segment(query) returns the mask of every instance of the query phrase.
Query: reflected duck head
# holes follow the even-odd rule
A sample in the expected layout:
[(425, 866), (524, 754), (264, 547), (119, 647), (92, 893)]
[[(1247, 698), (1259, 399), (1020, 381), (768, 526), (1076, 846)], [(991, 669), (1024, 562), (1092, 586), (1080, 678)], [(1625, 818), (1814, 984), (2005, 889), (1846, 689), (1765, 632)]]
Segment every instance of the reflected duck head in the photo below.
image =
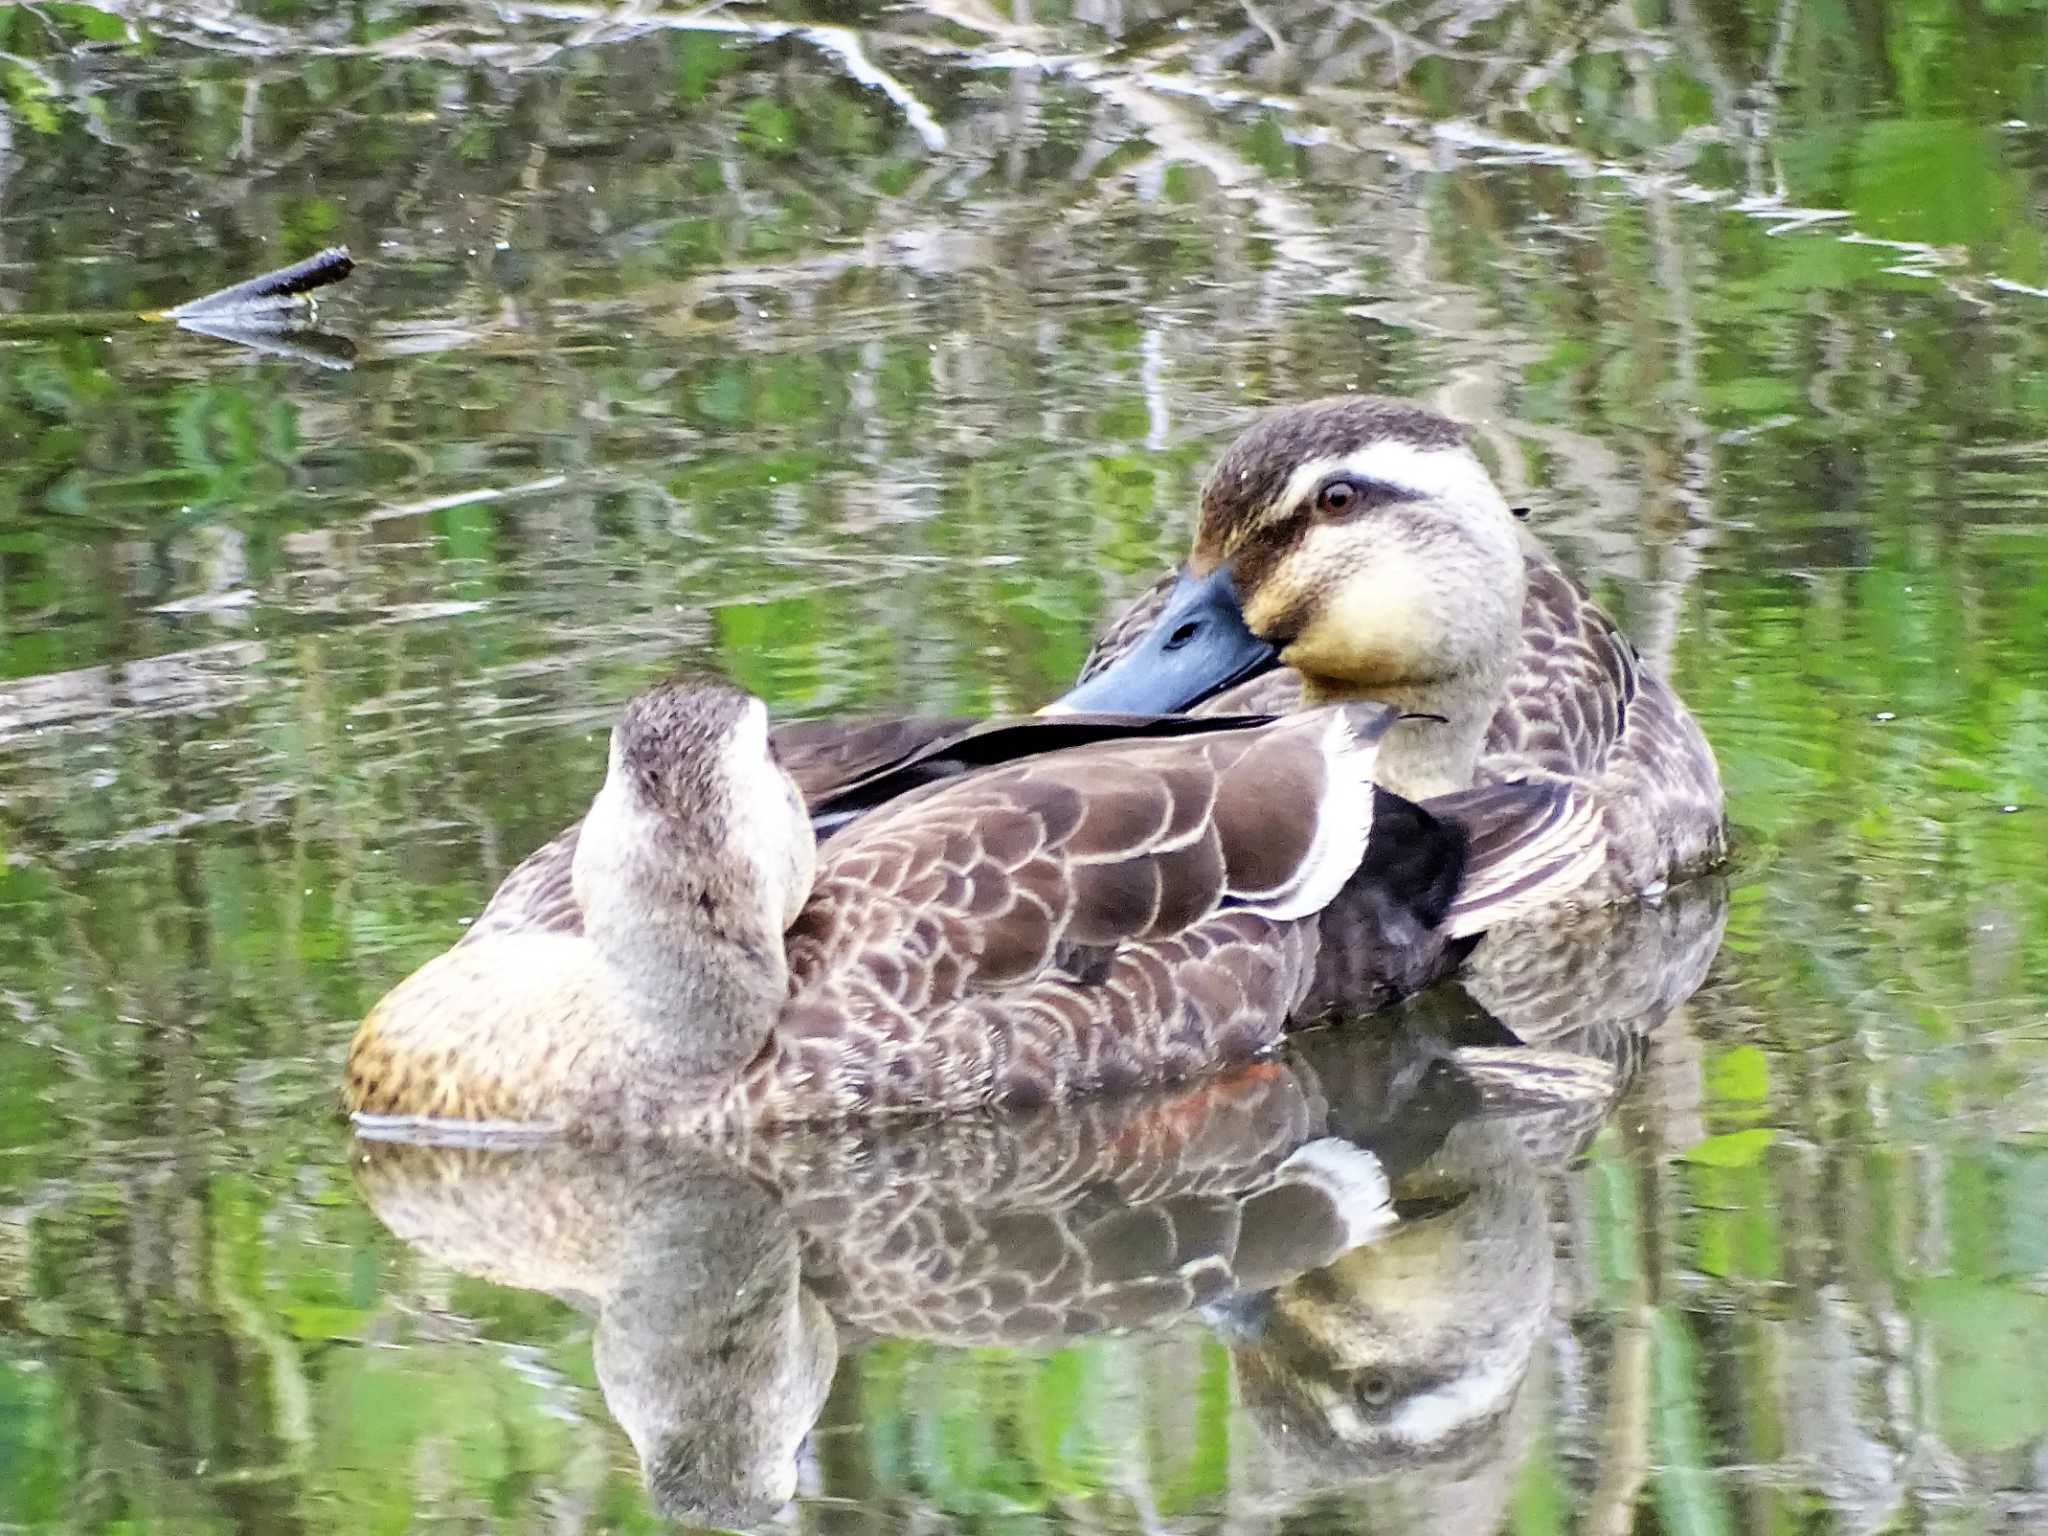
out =
[(1551, 1301), (1553, 1257), (1541, 1183), (1500, 1123), (1475, 1120), (1454, 1127), (1437, 1156), (1396, 1184), (1395, 1208), (1404, 1218), (1389, 1234), (1275, 1291), (1234, 1344), (1242, 1390), (1255, 1415), (1276, 1432), (1271, 1438), (1338, 1470), (1369, 1472), (1483, 1455), (1518, 1396)]

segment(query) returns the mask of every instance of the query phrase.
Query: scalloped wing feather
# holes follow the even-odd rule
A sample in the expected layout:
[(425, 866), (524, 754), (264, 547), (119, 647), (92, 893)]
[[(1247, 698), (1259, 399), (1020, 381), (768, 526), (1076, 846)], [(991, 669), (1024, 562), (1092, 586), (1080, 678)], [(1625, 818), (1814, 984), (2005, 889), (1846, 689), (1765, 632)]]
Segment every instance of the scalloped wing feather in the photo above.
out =
[(1608, 845), (1598, 802), (1592, 793), (1561, 778), (1544, 778), (1482, 786), (1425, 801), (1427, 811), (1460, 824), (1468, 833), (1467, 858), (1462, 884), (1446, 915), (1445, 926), (1452, 938), (1470, 937), (1498, 924), (1574, 901), (1598, 878), (1608, 861)]
[(1392, 713), (1370, 706), (1316, 711), (1265, 727), (1168, 742), (1105, 743), (978, 773), (864, 818), (823, 849), (813, 897), (788, 937), (794, 991), (854, 957), (850, 946), (896, 945), (909, 954), (924, 937), (944, 943), (965, 962), (958, 984), (1003, 987), (1044, 970), (1062, 943), (1097, 946), (1170, 937), (1227, 908), (1287, 921), (1320, 910), (1360, 865), (1372, 823), (1371, 769), (1379, 734)]
[[(1310, 918), (1347, 885), (1362, 861), (1372, 825), (1372, 755), (1392, 712), (1368, 705), (1313, 712), (1260, 728), (1168, 742), (1105, 743), (972, 775), (870, 815), (824, 848), (812, 898), (788, 936), (792, 994), (771, 1048), (744, 1086), (757, 1116), (825, 1120), (858, 1111), (1036, 1104), (1183, 1078), (1270, 1048), (1314, 979), (1318, 939)], [(1076, 950), (1090, 955), (1085, 976), (1073, 963)]]

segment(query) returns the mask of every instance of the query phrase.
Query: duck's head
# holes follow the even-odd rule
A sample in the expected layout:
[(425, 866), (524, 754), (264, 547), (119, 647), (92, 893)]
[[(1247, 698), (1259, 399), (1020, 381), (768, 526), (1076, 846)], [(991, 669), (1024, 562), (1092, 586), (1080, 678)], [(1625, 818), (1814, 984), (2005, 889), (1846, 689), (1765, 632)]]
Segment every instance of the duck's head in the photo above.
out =
[(659, 684), (631, 700), (611, 734), (607, 778), (585, 816), (571, 874), (591, 944), (611, 968), (625, 1000), (659, 1023), (687, 1022), (704, 1047), (703, 1070), (727, 1070), (750, 1053), (763, 1013), (779, 1004), (786, 981), (782, 936), (804, 905), (815, 873), (816, 846), (801, 794), (772, 752), (763, 702), (727, 683), (686, 678)]
[(1259, 419), (1230, 447), (1205, 484), (1193, 549), (1155, 624), (1130, 651), (1058, 702), (1057, 709), (1174, 712), (1278, 663), (1299, 669), (1313, 698), (1366, 697), (1400, 689), (1422, 695), (1457, 678), (1497, 674), (1510, 654), (1524, 593), (1521, 546), (1513, 515), (1458, 425), (1410, 402), (1348, 395), (1274, 410)]
[(816, 846), (801, 794), (772, 751), (764, 703), (742, 689), (717, 681), (681, 677), (652, 687), (630, 701), (611, 733), (607, 775), (579, 835), (574, 873), (578, 899), (593, 921), (620, 900), (681, 902), (691, 913), (756, 917), (777, 934), (790, 924), (810, 889)]

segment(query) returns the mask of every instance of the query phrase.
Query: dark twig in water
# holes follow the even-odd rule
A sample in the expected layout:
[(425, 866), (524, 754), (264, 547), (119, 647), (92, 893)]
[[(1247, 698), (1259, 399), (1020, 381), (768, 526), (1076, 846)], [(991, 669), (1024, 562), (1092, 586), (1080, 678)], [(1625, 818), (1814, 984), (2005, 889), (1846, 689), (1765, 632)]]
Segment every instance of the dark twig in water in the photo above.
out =
[(308, 307), (307, 295), (320, 288), (341, 282), (355, 267), (347, 248), (339, 245), (264, 275), (217, 290), (165, 312), (171, 319), (296, 313)]

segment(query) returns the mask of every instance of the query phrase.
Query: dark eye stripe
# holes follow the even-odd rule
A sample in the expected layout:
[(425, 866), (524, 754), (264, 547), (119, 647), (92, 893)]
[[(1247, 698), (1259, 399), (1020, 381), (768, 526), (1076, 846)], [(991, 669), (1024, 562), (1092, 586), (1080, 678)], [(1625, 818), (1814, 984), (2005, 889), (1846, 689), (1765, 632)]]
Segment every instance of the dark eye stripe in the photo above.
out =
[[(1289, 504), (1277, 502), (1264, 511), (1225, 530), (1220, 554), (1232, 563), (1234, 580), (1241, 592), (1255, 591), (1274, 567), (1305, 542), (1315, 527), (1348, 523), (1364, 512), (1384, 506), (1424, 501), (1422, 493), (1392, 482), (1339, 471), (1329, 474), (1308, 493), (1306, 499)], [(1356, 487), (1358, 499), (1340, 514), (1319, 513), (1317, 504), (1324, 488), (1340, 479)]]

